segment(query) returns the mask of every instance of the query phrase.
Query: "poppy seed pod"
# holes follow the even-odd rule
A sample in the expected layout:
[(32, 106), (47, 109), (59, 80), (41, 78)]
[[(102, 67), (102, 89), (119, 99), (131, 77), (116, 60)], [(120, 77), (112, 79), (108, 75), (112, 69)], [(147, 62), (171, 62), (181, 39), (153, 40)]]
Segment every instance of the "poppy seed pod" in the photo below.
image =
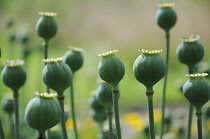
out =
[(112, 86), (117, 88), (118, 83), (119, 83), (124, 76), (125, 72), (125, 69), (124, 64), (120, 58), (115, 55), (116, 52), (118, 52), (118, 50), (115, 50), (111, 51), (106, 52), (108, 53), (99, 54), (99, 56), (102, 56), (102, 60), (99, 62), (98, 69), (99, 74), (100, 78), (108, 83), (110, 83)]
[(72, 82), (72, 72), (68, 65), (66, 63), (62, 62), (63, 57), (59, 57), (61, 58), (55, 58), (57, 59), (52, 58), (44, 59), (43, 61), (47, 63), (44, 68), (43, 71), (42, 75), (44, 83), (50, 88), (54, 90), (58, 93), (58, 96), (63, 96), (63, 94), (64, 90), (68, 88)]
[(83, 49), (75, 47), (68, 47), (72, 50), (67, 51), (64, 55), (63, 63), (64, 61), (71, 69), (73, 73), (81, 68), (83, 64), (83, 57), (82, 55)]
[(105, 110), (105, 109), (97, 111), (93, 109), (91, 109), (89, 113), (90, 115), (95, 121), (100, 123), (106, 120), (107, 118), (107, 114)]
[(134, 63), (133, 68), (133, 72), (136, 79), (140, 82), (146, 86), (148, 92), (149, 91), (153, 91), (153, 86), (161, 79), (165, 76), (166, 70), (166, 65), (165, 60), (158, 54), (163, 50), (154, 50), (150, 51), (142, 49), (140, 51), (144, 52), (138, 57), (137, 58)]
[(184, 95), (189, 102), (197, 108), (195, 109), (201, 109), (202, 106), (209, 101), (210, 97), (210, 86), (209, 84), (203, 77), (208, 75), (205, 73), (200, 74), (196, 73), (198, 74), (191, 74), (185, 75), (189, 77), (189, 80), (185, 83), (183, 87), (183, 91)]
[(23, 86), (26, 80), (26, 72), (22, 65), (24, 64), (24, 61), (20, 60), (13, 60), (9, 61), (9, 60), (4, 63), (5, 65), (2, 71), (1, 76), (3, 81), (5, 85), (11, 88), (14, 92), (18, 92), (18, 89), (22, 86)]
[(177, 16), (175, 11), (171, 8), (176, 4), (172, 3), (165, 3), (163, 4), (159, 4), (158, 6), (160, 7), (156, 13), (156, 21), (159, 26), (160, 27), (166, 31), (168, 32), (175, 24), (177, 20)]
[(36, 31), (40, 37), (44, 38), (45, 40), (46, 41), (47, 41), (53, 37), (57, 32), (57, 23), (53, 17), (54, 17), (58, 14), (55, 13), (45, 12), (41, 12), (39, 13), (41, 16), (38, 20), (36, 24)]
[(108, 108), (112, 107), (113, 103), (112, 96), (112, 86), (109, 84), (103, 81), (101, 81), (98, 85), (98, 87), (96, 91), (96, 98), (100, 104), (101, 104), (105, 107)]
[(48, 129), (52, 128), (54, 126), (59, 123), (60, 118), (60, 114), (61, 112), (60, 107), (56, 100), (52, 99), (58, 94), (54, 93), (39, 93), (37, 92), (34, 94), (38, 95), (38, 96), (34, 98), (27, 104), (24, 117), (27, 124), (32, 128), (38, 130), (39, 133), (42, 134)]
[(104, 109), (106, 108), (97, 101), (99, 100), (97, 100), (95, 95), (94, 95), (89, 98), (89, 102), (88, 102), (91, 108), (95, 110), (95, 111), (99, 111)]
[(14, 104), (14, 100), (12, 99), (10, 99), (6, 98), (8, 99), (3, 99), (2, 104), (2, 108), (7, 114), (11, 115), (13, 113), (14, 109), (13, 104)]
[(182, 41), (178, 46), (176, 52), (177, 57), (180, 62), (187, 65), (189, 68), (193, 68), (199, 61), (201, 61), (204, 56), (204, 49), (200, 42), (198, 41), (200, 37), (197, 35), (192, 35), (188, 37), (181, 37)]

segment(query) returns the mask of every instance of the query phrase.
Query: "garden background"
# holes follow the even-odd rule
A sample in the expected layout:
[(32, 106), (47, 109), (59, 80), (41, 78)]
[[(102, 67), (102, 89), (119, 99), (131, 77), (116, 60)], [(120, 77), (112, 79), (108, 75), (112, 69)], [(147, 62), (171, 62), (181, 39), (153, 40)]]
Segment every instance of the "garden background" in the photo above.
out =
[[(169, 71), (167, 91), (167, 97), (166, 95), (167, 104), (166, 108), (168, 113), (181, 108), (187, 108), (188, 103), (180, 91), (180, 85), (189, 79), (184, 75), (187, 73), (187, 67), (179, 62), (176, 57), (176, 49), (180, 42), (180, 37), (192, 35), (200, 35), (200, 41), (204, 47), (205, 51), (205, 56), (202, 62), (209, 62), (210, 54), (209, 56), (210, 32), (209, 26), (210, 24), (210, 0), (197, 1), (193, 0), (178, 0), (174, 1), (158, 0), (113, 0), (72, 0), (66, 1), (44, 0), (19, 0), (15, 1), (11, 0), (0, 0), (0, 46), (2, 50), (1, 69), (3, 66), (3, 62), (9, 59), (9, 55), (12, 55), (11, 59), (22, 59), (21, 52), (23, 48), (19, 40), (22, 35), (26, 33), (30, 36), (30, 40), (27, 46), (32, 50), (26, 61), (25, 65), (27, 72), (27, 80), (25, 85), (20, 91), (20, 117), (23, 117), (25, 108), (30, 99), (35, 97), (34, 91), (45, 92), (45, 85), (42, 80), (43, 60), (43, 56), (41, 48), (43, 41), (37, 34), (35, 30), (35, 25), (39, 17), (38, 12), (43, 11), (55, 12), (59, 14), (55, 18), (58, 24), (58, 32), (54, 38), (49, 42), (49, 57), (52, 58), (63, 56), (68, 49), (68, 45), (79, 47), (85, 49), (83, 54), (84, 58), (84, 64), (82, 68), (75, 73), (75, 94), (76, 112), (81, 134), (87, 134), (92, 126), (88, 126), (89, 122), (87, 119), (89, 116), (89, 111), (88, 100), (90, 96), (96, 89), (96, 83), (98, 79), (97, 67), (100, 60), (99, 54), (116, 49), (120, 51), (117, 54), (125, 64), (126, 74), (120, 84), (120, 91), (121, 93), (119, 103), (120, 115), (122, 116), (128, 113), (135, 112), (143, 112), (147, 109), (147, 104), (145, 92), (145, 87), (137, 81), (133, 75), (132, 68), (134, 61), (141, 53), (137, 49), (146, 49), (150, 50), (157, 49), (164, 49), (160, 56), (164, 57), (165, 47), (165, 32), (157, 26), (155, 19), (155, 14), (158, 8), (156, 4), (167, 2), (175, 2), (174, 8), (177, 13), (178, 19), (176, 24), (171, 31), (171, 47), (169, 65)], [(162, 92), (162, 81), (155, 85), (154, 103), (155, 102), (154, 108), (159, 109)], [(2, 100), (11, 90), (0, 81), (0, 99)], [(10, 28), (6, 28), (6, 23), (12, 19), (15, 24)], [(0, 114), (4, 125), (7, 118), (1, 109)], [(9, 41), (8, 37), (14, 34), (16, 38), (14, 42)], [(69, 102), (67, 99), (66, 104), (66, 109), (69, 110)], [(65, 95), (68, 96), (68, 90), (66, 90)], [(8, 50), (11, 45), (12, 49)], [(206, 106), (210, 106), (209, 102)]]

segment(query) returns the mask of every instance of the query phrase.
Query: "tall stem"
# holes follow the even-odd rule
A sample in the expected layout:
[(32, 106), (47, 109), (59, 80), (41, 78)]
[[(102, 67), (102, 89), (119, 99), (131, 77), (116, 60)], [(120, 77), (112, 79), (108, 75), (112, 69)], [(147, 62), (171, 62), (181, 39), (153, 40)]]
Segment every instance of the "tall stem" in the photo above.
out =
[[(44, 59), (47, 59), (48, 57), (48, 41), (44, 40), (46, 41), (43, 43), (43, 55)], [(48, 86), (46, 86), (46, 92), (49, 93), (50, 93), (50, 90)], [(46, 63), (43, 64), (46, 65)]]
[(46, 137), (44, 133), (40, 133), (38, 138), (36, 139), (45, 139)]
[(189, 101), (189, 108), (188, 117), (187, 130), (186, 139), (190, 139), (191, 137), (191, 128), (192, 124), (193, 110), (193, 106)]
[(202, 139), (202, 111), (201, 113), (197, 113), (196, 111), (197, 121), (197, 128), (198, 132), (197, 130), (198, 134), (198, 139)]
[(71, 106), (71, 110), (73, 122), (74, 129), (75, 139), (78, 139), (77, 125), (76, 122), (75, 107), (74, 102), (74, 93), (73, 84), (73, 80), (72, 83), (70, 87), (70, 98), (71, 102), (70, 100)]
[[(191, 139), (191, 129), (192, 125), (193, 113), (194, 109), (193, 111), (193, 106), (189, 101), (189, 106), (188, 119), (187, 128), (186, 139)], [(189, 74), (193, 74), (194, 72), (195, 71), (191, 68), (188, 68), (188, 72)]]
[(150, 135), (150, 139), (155, 139), (155, 132), (154, 123), (154, 119), (153, 104), (153, 93), (155, 92), (146, 92), (147, 97), (148, 101), (148, 105), (149, 117), (149, 127)]
[(11, 138), (14, 137), (14, 126), (12, 116), (12, 114), (9, 114), (8, 117), (9, 117), (10, 131), (10, 136)]
[(15, 139), (19, 139), (19, 117), (18, 102), (18, 91), (14, 91), (13, 93), (14, 99), (14, 105), (13, 103), (14, 110), (14, 114), (15, 118), (14, 121), (14, 125)]
[(4, 133), (1, 120), (0, 118), (0, 137), (1, 139), (5, 139)]
[(119, 117), (118, 102), (119, 94), (119, 90), (112, 90), (113, 102), (114, 108), (115, 122), (117, 133), (117, 139), (121, 139), (122, 138), (121, 135), (120, 118)]
[(109, 125), (109, 139), (112, 139), (113, 134), (112, 136), (113, 133), (112, 128), (112, 107), (108, 108), (107, 107), (107, 112)]
[(62, 129), (63, 139), (68, 139), (66, 127), (65, 120), (64, 105), (64, 101), (65, 97), (63, 96), (58, 96), (57, 98), (61, 108), (61, 120), (60, 121)]
[(169, 31), (166, 31), (166, 51), (165, 55), (166, 65), (166, 72), (163, 83), (162, 99), (161, 110), (162, 108), (162, 115), (160, 129), (160, 139), (162, 139), (163, 134), (164, 130), (165, 118), (165, 109), (166, 89), (167, 84), (168, 70), (169, 59), (170, 45), (170, 36)]

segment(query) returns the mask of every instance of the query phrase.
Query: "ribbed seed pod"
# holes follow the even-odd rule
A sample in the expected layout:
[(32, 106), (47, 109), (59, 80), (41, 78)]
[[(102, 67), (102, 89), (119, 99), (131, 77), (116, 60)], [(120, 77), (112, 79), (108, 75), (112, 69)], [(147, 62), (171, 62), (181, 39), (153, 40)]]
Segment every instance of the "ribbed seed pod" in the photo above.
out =
[(36, 24), (36, 31), (40, 37), (41, 37), (47, 41), (56, 35), (57, 31), (57, 23), (55, 19), (53, 17), (57, 15), (56, 13), (45, 12), (45, 13), (43, 12), (38, 13), (42, 16), (38, 19), (38, 20)]
[(177, 57), (180, 62), (187, 65), (189, 68), (193, 68), (197, 63), (203, 59), (204, 55), (204, 49), (200, 42), (198, 41), (200, 37), (197, 35), (192, 35), (188, 37), (181, 37), (182, 41), (178, 46), (176, 52)]
[(194, 105), (197, 109), (201, 109), (202, 106), (209, 101), (210, 97), (210, 86), (209, 84), (203, 77), (207, 75), (208, 74), (204, 73), (202, 74), (188, 74), (189, 80), (185, 83), (183, 87), (183, 91), (184, 95), (190, 103)]
[(67, 51), (64, 55), (63, 63), (64, 61), (71, 69), (73, 73), (81, 68), (83, 64), (83, 57), (82, 55), (83, 49), (75, 47), (68, 47), (72, 50)]
[(159, 80), (163, 78), (166, 72), (166, 65), (165, 60), (158, 54), (163, 50), (154, 50), (150, 51), (142, 49), (140, 51), (144, 52), (138, 57), (137, 58), (134, 63), (133, 68), (133, 72), (136, 79), (140, 82), (146, 86), (148, 92), (149, 91), (153, 91), (153, 87)]
[(99, 54), (99, 56), (102, 56), (102, 60), (99, 62), (98, 69), (99, 74), (101, 79), (105, 81), (115, 87), (116, 87), (121, 80), (124, 76), (125, 72), (125, 69), (124, 64), (120, 58), (115, 55), (116, 52), (118, 52), (118, 50), (115, 50), (111, 51), (106, 52), (108, 53)]
[(72, 72), (68, 65), (66, 63), (62, 62), (63, 57), (59, 57), (61, 58), (55, 58), (57, 59), (52, 58), (48, 59), (44, 59), (44, 62), (48, 63), (44, 67), (42, 75), (44, 83), (50, 88), (54, 90), (58, 93), (58, 96), (63, 96), (63, 94), (64, 90), (68, 88), (70, 85), (72, 81)]
[(103, 81), (100, 81), (99, 85), (98, 83), (98, 87), (96, 91), (96, 98), (100, 104), (107, 108), (108, 108), (112, 107), (113, 103), (112, 96), (112, 86), (110, 84)]
[(156, 15), (156, 21), (159, 26), (160, 27), (166, 31), (168, 32), (175, 24), (177, 20), (177, 16), (175, 11), (171, 8), (176, 4), (172, 3), (166, 3), (162, 4), (157, 5), (160, 7), (157, 12)]
[(23, 86), (26, 80), (26, 72), (22, 65), (24, 64), (24, 61), (20, 60), (13, 60), (9, 61), (9, 60), (5, 62), (5, 65), (2, 71), (1, 76), (3, 81), (5, 85), (12, 89), (14, 92), (18, 92), (19, 88)]
[(33, 98), (27, 105), (25, 111), (25, 115), (24, 115), (26, 123), (32, 128), (38, 130), (38, 132), (43, 135), (46, 130), (51, 128), (57, 124), (59, 124), (58, 123), (60, 119), (60, 114), (61, 112), (60, 107), (56, 100), (52, 99), (58, 94), (53, 93), (49, 94), (50, 93), (40, 93), (36, 92), (37, 97)]

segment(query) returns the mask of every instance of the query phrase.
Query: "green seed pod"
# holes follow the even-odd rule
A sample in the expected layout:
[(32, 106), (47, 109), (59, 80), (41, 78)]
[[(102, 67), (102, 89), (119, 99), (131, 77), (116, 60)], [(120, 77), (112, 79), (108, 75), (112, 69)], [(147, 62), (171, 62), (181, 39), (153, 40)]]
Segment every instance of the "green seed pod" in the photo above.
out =
[(40, 37), (44, 38), (45, 40), (46, 41), (47, 41), (56, 35), (57, 31), (57, 23), (55, 19), (52, 17), (54, 17), (58, 14), (54, 13), (46, 12), (47, 13), (41, 12), (39, 13), (41, 16), (37, 22), (36, 25), (36, 31)]
[(208, 74), (204, 73), (202, 74), (188, 74), (189, 80), (185, 83), (183, 87), (183, 91), (184, 95), (190, 103), (194, 105), (198, 110), (201, 109), (202, 106), (209, 101), (210, 97), (210, 86), (209, 84), (203, 77), (207, 75)]
[(38, 130), (39, 133), (42, 134), (48, 129), (49, 129), (56, 125), (60, 120), (60, 114), (61, 112), (60, 107), (56, 100), (52, 99), (58, 94), (54, 93), (50, 93), (52, 94), (46, 93), (40, 93), (36, 92), (37, 97), (33, 98), (27, 105), (25, 110), (25, 114), (24, 117), (27, 124), (32, 128)]
[(104, 106), (100, 104), (96, 98), (96, 96), (94, 95), (89, 98), (89, 102), (88, 102), (91, 108), (95, 110), (96, 111), (104, 110), (106, 108)]
[(90, 110), (90, 115), (95, 121), (100, 123), (106, 120), (107, 118), (107, 114), (104, 108), (104, 110), (97, 111), (93, 109)]
[(63, 62), (65, 62), (71, 69), (73, 73), (81, 68), (83, 64), (83, 57), (81, 52), (83, 52), (83, 49), (75, 47), (68, 47), (72, 50), (67, 51), (64, 56)]
[(66, 63), (62, 62), (63, 58), (64, 57), (60, 57), (60, 58), (53, 59), (53, 58), (44, 59), (44, 62), (48, 63), (44, 67), (42, 75), (44, 83), (50, 88), (54, 90), (58, 93), (58, 96), (63, 96), (63, 94), (64, 90), (68, 88), (72, 82), (72, 72), (68, 65)]
[(163, 50), (154, 50), (150, 51), (142, 49), (140, 51), (144, 52), (135, 60), (133, 67), (133, 72), (136, 79), (140, 82), (146, 86), (148, 92), (149, 91), (153, 91), (153, 86), (161, 79), (165, 76), (166, 70), (166, 65), (165, 60), (158, 54)]
[(159, 27), (163, 29), (167, 32), (174, 26), (177, 20), (177, 16), (175, 11), (171, 8), (176, 4), (172, 3), (165, 3), (163, 4), (159, 4), (159, 8), (160, 7), (156, 13), (156, 22), (159, 26)]
[(14, 109), (13, 105), (14, 101), (12, 98), (6, 98), (2, 100), (2, 108), (7, 114), (11, 115), (13, 113)]
[(98, 71), (101, 79), (107, 82), (108, 83), (110, 83), (113, 87), (117, 87), (118, 84), (124, 76), (125, 73), (125, 69), (124, 64), (120, 58), (115, 55), (116, 52), (118, 52), (118, 50), (115, 50), (111, 51), (106, 52), (108, 53), (99, 54), (99, 56), (102, 56), (102, 60), (100, 62), (98, 66)]
[(200, 42), (198, 41), (200, 37), (198, 36), (192, 35), (188, 37), (181, 37), (182, 41), (178, 46), (176, 52), (177, 57), (180, 62), (187, 65), (189, 68), (193, 68), (197, 63), (203, 59), (204, 55), (204, 49)]
[(3, 81), (5, 85), (11, 88), (14, 92), (18, 92), (18, 89), (22, 86), (23, 86), (26, 80), (26, 72), (22, 65), (24, 64), (24, 61), (20, 60), (10, 60), (12, 61), (7, 61), (6, 60), (5, 65), (2, 71), (1, 76)]
[(108, 108), (112, 107), (113, 103), (112, 96), (112, 86), (110, 84), (103, 81), (101, 81), (98, 85), (98, 87), (96, 93), (96, 98), (100, 104), (107, 108)]

